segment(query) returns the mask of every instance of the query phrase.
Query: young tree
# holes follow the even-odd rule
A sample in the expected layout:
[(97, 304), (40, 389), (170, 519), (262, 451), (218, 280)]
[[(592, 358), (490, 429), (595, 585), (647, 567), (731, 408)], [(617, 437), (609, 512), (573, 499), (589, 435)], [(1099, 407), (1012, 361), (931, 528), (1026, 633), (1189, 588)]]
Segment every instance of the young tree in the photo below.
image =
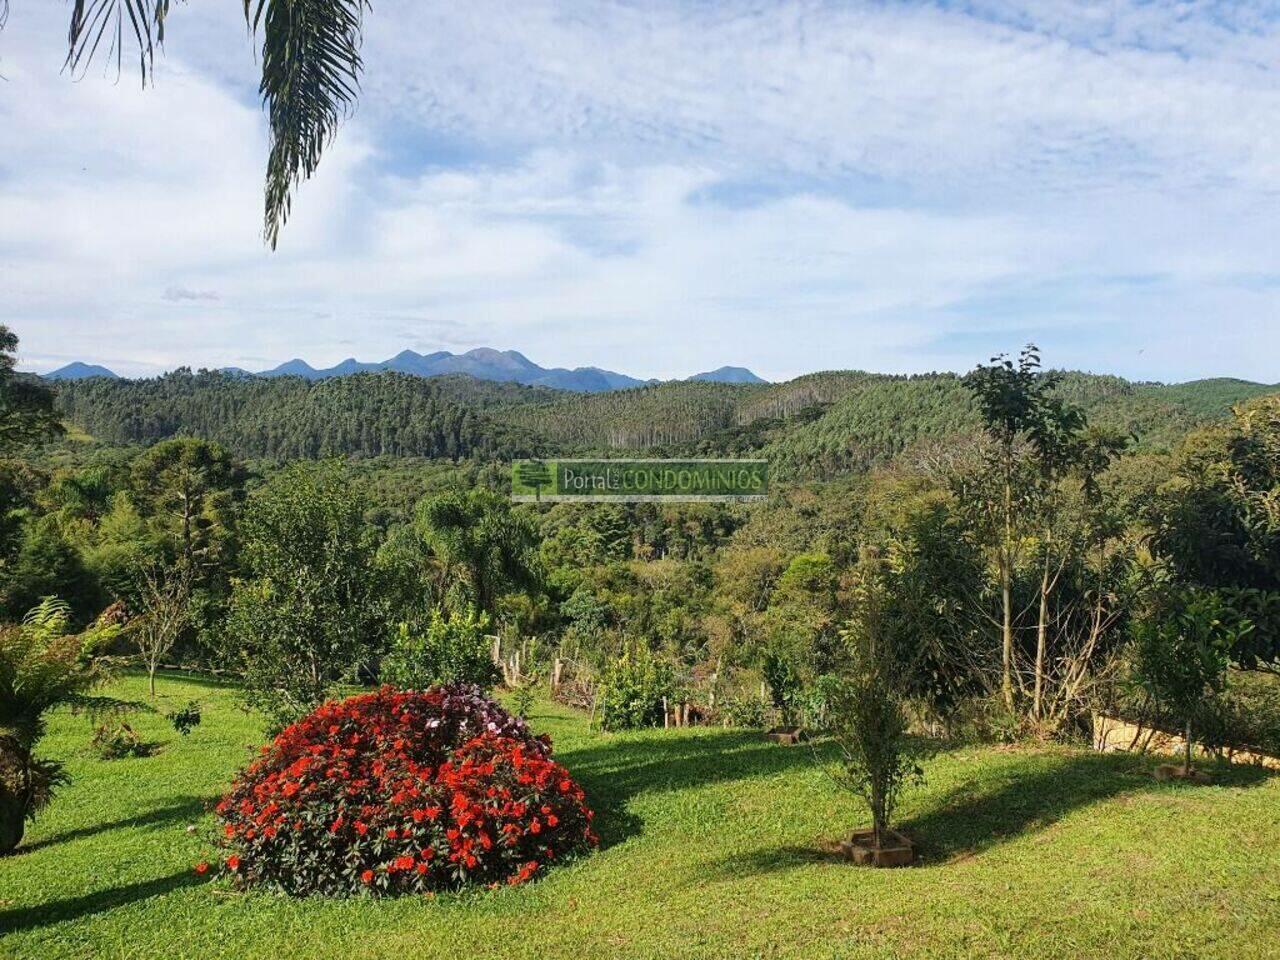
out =
[(1173, 590), (1159, 602), (1151, 613), (1135, 622), (1134, 670), (1138, 681), (1165, 711), (1182, 726), (1184, 733), (1184, 774), (1192, 771), (1193, 719), (1209, 696), (1220, 691), (1225, 683), (1232, 648), (1253, 625), (1233, 619), (1221, 599), (1213, 592), (1195, 589)]
[(45, 730), (47, 714), (60, 705), (86, 703), (86, 694), (103, 676), (94, 654), (119, 633), (119, 608), (108, 609), (90, 629), (80, 634), (70, 633), (70, 608), (53, 598), (46, 598), (17, 626), (0, 626), (0, 855), (11, 852), (22, 839), (26, 823), (49, 799), (53, 790), (64, 778), (58, 763), (36, 757), (34, 751)]
[(375, 654), (385, 631), (380, 612), (380, 594), (374, 573), (372, 532), (363, 523), (361, 503), (335, 463), (297, 463), (284, 468), (250, 498), (243, 520), (242, 560), (245, 576), (234, 583), (225, 631), (227, 657), (243, 674), (247, 700), (285, 725), (320, 704), (336, 680), (349, 675)]
[(973, 395), (993, 446), (989, 464), (993, 481), (965, 492), (979, 509), (995, 558), (1001, 598), (1001, 643), (1002, 657), (1001, 690), (1007, 709), (1012, 712), (1015, 706), (1014, 673), (1015, 646), (1013, 585), (1016, 567), (1024, 550), (1028, 516), (1025, 507), (1037, 477), (1026, 451), (1029, 436), (1041, 423), (1046, 393), (1053, 383), (1041, 374), (1039, 354), (1034, 345), (1028, 345), (1020, 354), (1016, 363), (1003, 355), (995, 356), (989, 365), (978, 367), (965, 378), (965, 384)]
[(911, 659), (895, 649), (886, 617), (888, 597), (875, 560), (863, 563), (855, 594), (854, 613), (842, 634), (848, 658), (839, 671), (822, 679), (828, 729), (840, 753), (841, 765), (833, 774), (837, 782), (862, 798), (872, 814), (874, 843), (878, 847), (885, 846), (895, 807), (903, 789), (923, 774), (912, 753), (903, 696), (910, 683)]
[(135, 502), (170, 551), (180, 559), (194, 579), (203, 568), (216, 566), (225, 552), (222, 548), (230, 536), (235, 503), (240, 499), (245, 477), (244, 469), (218, 444), (195, 438), (178, 438), (157, 443), (136, 459), (132, 467), (131, 486)]
[(147, 669), (149, 692), (152, 699), (156, 696), (155, 676), (161, 661), (173, 648), (190, 619), (191, 579), (189, 569), (180, 562), (172, 566), (155, 563), (144, 565), (139, 572), (136, 590), (141, 608), (141, 616), (131, 625), (133, 641)]

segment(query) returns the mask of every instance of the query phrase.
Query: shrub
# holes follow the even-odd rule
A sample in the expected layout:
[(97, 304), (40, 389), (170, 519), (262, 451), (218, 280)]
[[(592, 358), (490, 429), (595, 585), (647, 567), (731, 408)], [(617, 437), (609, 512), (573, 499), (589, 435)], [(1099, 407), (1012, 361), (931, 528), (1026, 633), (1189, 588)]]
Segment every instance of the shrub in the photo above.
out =
[(196, 727), (202, 723), (202, 714), (200, 706), (197, 701), (192, 700), (179, 710), (170, 712), (165, 715), (177, 733), (185, 737)]
[(633, 644), (605, 671), (600, 681), (598, 697), (601, 727), (606, 730), (631, 729), (661, 724), (663, 717), (663, 699), (675, 695), (674, 673), (670, 665), (656, 657), (643, 645)]
[(382, 663), (381, 676), (384, 681), (403, 689), (424, 689), (433, 685), (459, 683), (490, 687), (501, 678), (501, 673), (492, 658), (489, 640), (485, 633), (490, 621), (487, 615), (468, 609), (462, 612), (450, 612), (447, 616), (434, 610), (424, 635), (414, 635), (405, 623), (400, 624), (390, 652)]
[(142, 740), (129, 723), (121, 722), (101, 724), (97, 727), (91, 742), (92, 747), (99, 757), (105, 760), (122, 759), (128, 757), (144, 757), (152, 755), (156, 749), (155, 745)]
[(222, 869), (239, 887), (264, 886), (295, 895), (328, 895), (420, 893), (458, 888), (470, 884), (521, 883), (561, 858), (584, 851), (596, 843), (583, 792), (563, 768), (551, 760), (549, 741), (532, 736), (527, 727), (474, 687), (454, 686), (404, 692), (389, 688), (324, 705), (280, 733), (239, 777), (217, 808)]
[(1231, 649), (1252, 629), (1252, 624), (1235, 621), (1218, 595), (1211, 591), (1187, 588), (1158, 599), (1154, 611), (1134, 623), (1134, 671), (1137, 681), (1152, 697), (1165, 713), (1182, 725), (1184, 740), (1184, 769), (1190, 771), (1196, 716), (1204, 712), (1206, 703), (1221, 692), (1226, 681)]
[(728, 699), (723, 702), (721, 710), (723, 717), (730, 726), (751, 729), (764, 729), (768, 722), (769, 703), (759, 696), (749, 696)]
[(768, 651), (764, 659), (763, 666), (763, 675), (768, 688), (773, 706), (783, 727), (791, 727), (796, 725), (801, 688), (801, 677), (792, 660), (788, 657), (775, 651)]
[(26, 823), (51, 798), (54, 788), (66, 781), (58, 762), (36, 757), (34, 751), (45, 730), (47, 713), (63, 705), (92, 707), (96, 701), (87, 694), (104, 674), (95, 653), (118, 636), (122, 610), (116, 605), (104, 612), (92, 627), (80, 634), (70, 634), (70, 607), (52, 598), (47, 598), (31, 611), (20, 626), (0, 625), (0, 856), (9, 852), (22, 840)]

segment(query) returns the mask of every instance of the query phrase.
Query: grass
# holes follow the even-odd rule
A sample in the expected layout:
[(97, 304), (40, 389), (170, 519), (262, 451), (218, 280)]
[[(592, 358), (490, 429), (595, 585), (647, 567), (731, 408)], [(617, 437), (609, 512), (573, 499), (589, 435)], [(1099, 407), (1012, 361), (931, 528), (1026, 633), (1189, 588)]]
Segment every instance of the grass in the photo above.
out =
[[(159, 684), (162, 709), (200, 699), (205, 723), (183, 740), (158, 716), (141, 716), (134, 726), (162, 747), (153, 757), (105, 762), (92, 756), (86, 719), (58, 715), (43, 752), (65, 758), (74, 781), (31, 828), (23, 852), (0, 861), (0, 957), (397, 957), (1071, 957), (1276, 957), (1280, 906), (1280, 780), (1243, 767), (1223, 772), (1216, 787), (1154, 783), (1151, 759), (1065, 749), (953, 748), (927, 761), (928, 782), (906, 798), (899, 820), (922, 847), (923, 863), (912, 869), (878, 871), (835, 862), (823, 849), (866, 818), (816, 767), (808, 747), (777, 747), (750, 733), (704, 728), (611, 735), (591, 733), (580, 715), (543, 703), (534, 708), (533, 724), (554, 736), (558, 758), (581, 779), (597, 809), (603, 850), (525, 887), (424, 900), (294, 900), (266, 894), (239, 895), (193, 875), (211, 822), (205, 811), (260, 738), (259, 722), (239, 709), (232, 689), (212, 682), (166, 677)], [(144, 700), (145, 680), (126, 677), (114, 692)]]

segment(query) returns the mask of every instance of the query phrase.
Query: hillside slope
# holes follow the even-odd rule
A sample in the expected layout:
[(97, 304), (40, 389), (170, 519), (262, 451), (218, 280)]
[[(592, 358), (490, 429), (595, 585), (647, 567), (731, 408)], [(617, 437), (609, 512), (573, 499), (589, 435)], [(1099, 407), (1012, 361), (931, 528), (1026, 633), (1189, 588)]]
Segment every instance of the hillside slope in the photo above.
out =
[[(94, 379), (60, 383), (59, 406), (67, 420), (107, 444), (147, 443), (180, 434), (205, 436), (223, 443), (240, 456), (280, 459), (337, 455), (499, 459), (535, 454), (765, 455), (781, 476), (826, 476), (858, 471), (891, 458), (915, 442), (971, 431), (979, 425), (976, 410), (961, 378), (953, 374), (894, 376), (852, 371), (824, 371), (779, 384), (734, 384), (705, 381), (682, 381), (590, 394), (474, 379), (465, 375), (425, 378), (386, 371), (312, 381), (297, 377), (247, 378), (225, 373), (179, 371), (159, 378), (138, 381)], [(1232, 404), (1276, 388), (1239, 381), (1212, 380), (1174, 385), (1137, 384), (1112, 376), (1065, 372), (1059, 391), (1098, 423), (1123, 429), (1144, 449), (1167, 449), (1197, 426), (1227, 416)]]

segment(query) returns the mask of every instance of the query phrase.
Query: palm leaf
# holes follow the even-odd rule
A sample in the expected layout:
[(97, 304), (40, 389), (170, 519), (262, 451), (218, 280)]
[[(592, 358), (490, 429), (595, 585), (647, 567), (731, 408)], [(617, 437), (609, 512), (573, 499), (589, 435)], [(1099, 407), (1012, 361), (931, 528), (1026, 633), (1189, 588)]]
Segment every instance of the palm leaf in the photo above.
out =
[(121, 68), (124, 50), (131, 36), (136, 47), (143, 84), (153, 66), (155, 49), (163, 44), (165, 23), (172, 0), (73, 0), (72, 13), (68, 34), (68, 52), (65, 66), (74, 73), (83, 71), (96, 55), (105, 39), (108, 44), (108, 56), (115, 59), (118, 73)]
[[(261, 31), (263, 65), (260, 92), (269, 117), (272, 142), (266, 171), (264, 236), (275, 249), (280, 229), (290, 214), (292, 189), (315, 172), (321, 155), (356, 101), (362, 64), (360, 54), (361, 24), (369, 0), (243, 0), (245, 18), (254, 35)], [(164, 44), (166, 20), (173, 0), (72, 0), (66, 67), (74, 73), (83, 71), (103, 47), (120, 71), (126, 47), (136, 48), (143, 83), (153, 69), (155, 50)], [(0, 0), (0, 27), (7, 12), (8, 0)]]
[(263, 65), (260, 91), (271, 127), (271, 145), (266, 174), (264, 235), (274, 250), (280, 229), (290, 213), (292, 187), (313, 174), (322, 153), (355, 103), (362, 64), (359, 52), (362, 19), (368, 0), (244, 0), (245, 17), (253, 33), (261, 29)]

